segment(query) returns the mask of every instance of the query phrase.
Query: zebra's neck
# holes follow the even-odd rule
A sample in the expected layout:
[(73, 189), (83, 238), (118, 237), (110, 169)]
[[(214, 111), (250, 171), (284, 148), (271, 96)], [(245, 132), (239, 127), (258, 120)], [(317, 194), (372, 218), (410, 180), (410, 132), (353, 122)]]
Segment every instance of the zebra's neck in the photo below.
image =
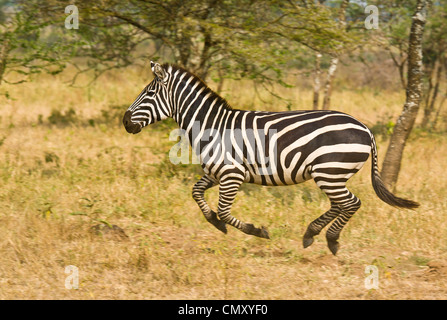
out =
[(196, 76), (178, 67), (173, 67), (171, 73), (173, 77), (170, 90), (171, 92), (171, 104), (173, 107), (173, 119), (176, 121), (180, 128), (184, 130), (186, 134), (190, 135), (191, 130), (202, 130), (214, 127), (216, 118), (233, 111), (225, 100), (212, 90), (202, 81)]

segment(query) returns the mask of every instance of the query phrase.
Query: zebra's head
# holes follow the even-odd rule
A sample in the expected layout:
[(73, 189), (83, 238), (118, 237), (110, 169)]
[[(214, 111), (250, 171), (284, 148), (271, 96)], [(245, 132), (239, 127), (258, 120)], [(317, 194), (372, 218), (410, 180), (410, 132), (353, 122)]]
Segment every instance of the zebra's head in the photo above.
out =
[(162, 65), (151, 61), (151, 68), (155, 77), (143, 90), (125, 113), (123, 119), (123, 124), (127, 132), (135, 134), (140, 132), (142, 128), (148, 125), (167, 118), (167, 117), (171, 116), (171, 110), (168, 99), (167, 83), (169, 78), (169, 73)]

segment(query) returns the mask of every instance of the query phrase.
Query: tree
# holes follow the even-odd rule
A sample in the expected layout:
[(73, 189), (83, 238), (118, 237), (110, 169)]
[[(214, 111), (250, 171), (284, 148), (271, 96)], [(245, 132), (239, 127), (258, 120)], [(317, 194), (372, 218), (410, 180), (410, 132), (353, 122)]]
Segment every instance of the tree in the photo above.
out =
[(401, 84), (404, 91), (407, 87), (406, 68), (408, 61), (408, 50), (409, 36), (408, 36), (411, 25), (412, 9), (416, 6), (416, 2), (413, 0), (388, 0), (386, 1), (376, 1), (376, 5), (379, 6), (381, 14), (382, 27), (379, 32), (381, 32), (381, 36), (376, 39), (379, 45), (387, 50), (394, 64), (398, 70)]
[[(65, 45), (55, 42), (51, 43), (41, 35), (43, 29), (49, 25), (42, 21), (36, 11), (24, 11), (12, 1), (0, 1), (0, 37), (1, 41), (0, 48), (0, 83), (18, 84), (27, 81), (32, 74), (44, 72), (55, 74), (61, 71), (65, 66), (64, 59), (62, 59), (61, 54), (66, 49)], [(7, 92), (2, 93), (8, 96)]]
[[(267, 10), (268, 2), (244, 0), (240, 1), (196, 0), (156, 0), (152, 1), (130, 0), (125, 3), (115, 0), (107, 0), (99, 2), (80, 0), (75, 3), (79, 10), (79, 29), (76, 33), (77, 41), (83, 45), (77, 45), (77, 56), (88, 58), (87, 66), (78, 65), (78, 74), (94, 70), (96, 76), (111, 68), (124, 67), (144, 60), (162, 55), (164, 62), (173, 62), (191, 71), (202, 78), (206, 78), (210, 71), (217, 66), (221, 67), (224, 71), (242, 74), (249, 72), (251, 76), (261, 75), (265, 63), (254, 63), (255, 58), (270, 57), (275, 51), (276, 46), (268, 47), (269, 41), (255, 43), (254, 30), (258, 25), (253, 16), (253, 11), (260, 15)], [(33, 10), (39, 10), (49, 22), (59, 21), (67, 1), (55, 0), (43, 1), (39, 0), (21, 1), (22, 5)], [(156, 48), (136, 58), (138, 48), (147, 48), (154, 44)], [(221, 61), (234, 61), (231, 63), (225, 63)]]
[(409, 39), (408, 52), (408, 69), (406, 95), (406, 100), (403, 110), (396, 123), (385, 157), (381, 174), (386, 185), (394, 187), (397, 181), (400, 169), (402, 156), (405, 145), (414, 124), (418, 111), (422, 94), (422, 43), (428, 4), (428, 0), (418, 0), (415, 11), (412, 17), (412, 21)]
[[(284, 66), (297, 58), (296, 53), (303, 47), (316, 49), (324, 53), (335, 52), (341, 44), (356, 40), (336, 28), (337, 23), (333, 18), (334, 12), (332, 8), (313, 6), (311, 1), (247, 0), (228, 0), (224, 1), (210, 0), (131, 0), (124, 3), (117, 0), (106, 0), (98, 2), (79, 0), (75, 3), (79, 10), (79, 30), (74, 34), (82, 45), (77, 45), (77, 56), (87, 57), (87, 63), (77, 64), (78, 74), (93, 71), (96, 77), (108, 69), (122, 67), (163, 56), (163, 62), (171, 62), (186, 68), (204, 79), (212, 73), (214, 80), (221, 81), (225, 78), (247, 78), (263, 83), (274, 82), (284, 84), (283, 75)], [(39, 11), (49, 21), (59, 20), (67, 3), (61, 0), (19, 0), (24, 7)], [(145, 52), (137, 57), (136, 52), (142, 53), (142, 47)]]
[[(319, 0), (321, 1), (309, 3), (304, 9), (310, 14), (320, 19), (313, 24), (321, 28), (331, 27), (331, 39), (325, 39), (325, 42), (318, 41), (320, 37), (319, 38), (318, 31), (308, 36), (309, 40), (300, 42), (306, 43), (310, 41), (311, 45), (309, 47), (313, 49), (315, 55), (313, 85), (313, 110), (319, 109), (319, 103), (320, 91), (322, 87), (321, 72), (321, 61), (324, 54), (330, 56), (330, 61), (326, 73), (326, 77), (323, 88), (323, 98), (322, 109), (329, 109), (334, 77), (342, 54), (351, 51), (355, 48), (364, 44), (362, 40), (364, 38), (360, 31), (365, 28), (359, 28), (359, 22), (357, 8), (360, 4), (350, 4), (350, 0), (332, 1)], [(349, 24), (346, 22), (349, 15)], [(320, 18), (325, 16), (327, 20)]]
[(313, 110), (318, 110), (319, 108), (319, 97), (321, 86), (321, 82), (320, 78), (321, 74), (321, 60), (322, 54), (318, 52), (315, 55), (315, 66), (314, 73), (313, 94)]
[(432, 116), (434, 112), (437, 99), (440, 96), (442, 76), (445, 71), (446, 60), (447, 58), (446, 52), (447, 46), (447, 41), (445, 36), (447, 32), (447, 27), (446, 23), (447, 19), (447, 1), (437, 1), (432, 7), (430, 20), (428, 20), (425, 29), (423, 49), (423, 60), (425, 72), (425, 83), (422, 103), (423, 109), (423, 118), (421, 124), (421, 128), (428, 129), (432, 121)]
[[(433, 128), (434, 117), (437, 101), (441, 94), (442, 88), (442, 76), (444, 72), (444, 66), (445, 52), (447, 48), (447, 43), (445, 39), (445, 35), (447, 31), (447, 26), (445, 22), (447, 17), (447, 1), (446, 0), (435, 1), (431, 7), (430, 16), (424, 28), (424, 37), (422, 46), (423, 64), (421, 108), (423, 109), (423, 118), (420, 126), (425, 129)], [(380, 31), (382, 36), (377, 38), (378, 44), (386, 49), (398, 70), (402, 86), (405, 90), (407, 86), (407, 77), (408, 53), (409, 39), (408, 35), (411, 25), (412, 8), (416, 5), (416, 0), (386, 0), (384, 1), (377, 1), (377, 5), (381, 8), (381, 21), (383, 27)]]
[[(330, 108), (330, 100), (332, 92), (332, 84), (335, 74), (339, 61), (340, 52), (337, 52), (331, 59), (330, 65), (327, 71), (327, 75), (324, 89), (324, 93), (322, 109), (326, 110)], [(340, 4), (338, 20), (338, 28), (342, 29), (346, 29), (346, 11), (349, 4), (349, 0), (343, 0), (341, 4)]]

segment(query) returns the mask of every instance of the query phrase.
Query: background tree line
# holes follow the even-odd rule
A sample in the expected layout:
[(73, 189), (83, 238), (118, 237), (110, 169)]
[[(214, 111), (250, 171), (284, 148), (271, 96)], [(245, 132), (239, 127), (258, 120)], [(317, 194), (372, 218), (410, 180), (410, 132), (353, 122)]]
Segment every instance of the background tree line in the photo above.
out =
[[(107, 70), (135, 65), (147, 65), (149, 59), (175, 63), (195, 73), (205, 80), (216, 81), (219, 93), (226, 79), (249, 79), (268, 90), (273, 82), (289, 87), (287, 79), (290, 70), (297, 70), (312, 77), (313, 89), (313, 104), (309, 109), (331, 109), (330, 98), (339, 64), (358, 59), (368, 65), (364, 53), (378, 48), (387, 54), (398, 71), (400, 83), (407, 96), (402, 114), (396, 122), (383, 166), (383, 176), (386, 183), (393, 186), (397, 180), (402, 153), (420, 107), (424, 111), (421, 126), (425, 129), (435, 129), (447, 96), (445, 84), (447, 63), (446, 55), (447, 1), (401, 0), (366, 1), (352, 0), (280, 0), (132, 0), (124, 2), (115, 0), (91, 1), (81, 0), (74, 2), (79, 11), (79, 30), (66, 30), (64, 22), (68, 15), (65, 11), (68, 1), (54, 0), (44, 1), (0, 0), (0, 91), (2, 83), (19, 83), (27, 80), (31, 74), (42, 72), (57, 73), (70, 64), (76, 68), (71, 84), (77, 84), (79, 74), (89, 74), (94, 81)], [(365, 20), (370, 13), (365, 13), (366, 4), (378, 7), (378, 29), (365, 29)]]

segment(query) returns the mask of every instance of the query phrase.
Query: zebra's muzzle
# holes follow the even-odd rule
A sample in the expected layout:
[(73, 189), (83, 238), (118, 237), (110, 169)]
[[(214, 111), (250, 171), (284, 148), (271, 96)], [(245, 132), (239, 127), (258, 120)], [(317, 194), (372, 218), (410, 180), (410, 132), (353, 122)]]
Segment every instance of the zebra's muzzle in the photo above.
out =
[(130, 111), (126, 111), (123, 118), (123, 124), (127, 132), (130, 133), (135, 134), (140, 132), (141, 130), (141, 125), (137, 123), (135, 123), (131, 121), (131, 117), (132, 113)]

